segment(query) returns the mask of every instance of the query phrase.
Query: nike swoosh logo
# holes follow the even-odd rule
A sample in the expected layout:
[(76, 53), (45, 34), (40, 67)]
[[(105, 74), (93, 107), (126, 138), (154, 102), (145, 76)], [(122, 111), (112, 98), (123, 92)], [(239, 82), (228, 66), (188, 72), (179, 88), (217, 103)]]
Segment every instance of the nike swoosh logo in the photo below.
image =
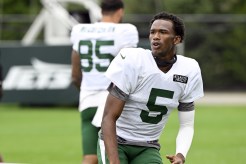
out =
[(125, 59), (125, 56), (124, 56), (120, 53), (121, 58), (124, 59)]

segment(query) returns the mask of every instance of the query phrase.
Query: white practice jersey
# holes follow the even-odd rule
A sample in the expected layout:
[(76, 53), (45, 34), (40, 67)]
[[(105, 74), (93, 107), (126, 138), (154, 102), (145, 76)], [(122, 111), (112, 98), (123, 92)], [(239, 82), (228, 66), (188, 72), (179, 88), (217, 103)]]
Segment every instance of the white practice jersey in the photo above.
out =
[(129, 96), (122, 113), (116, 123), (117, 135), (129, 141), (150, 141), (159, 139), (159, 137), (167, 121), (168, 117), (173, 109), (177, 108), (180, 102), (186, 103), (195, 101), (197, 99), (203, 96), (203, 85), (200, 68), (197, 62), (193, 59), (179, 55), (177, 55), (177, 61), (167, 73), (164, 73), (158, 68), (150, 50), (146, 50), (141, 48), (124, 48), (120, 52), (112, 62), (107, 71), (106, 76), (120, 89)]
[(117, 55), (120, 50), (125, 47), (136, 47), (139, 40), (138, 36), (138, 32), (135, 26), (131, 24), (121, 24), (111, 23), (99, 22), (92, 24), (79, 24), (73, 27), (71, 34), (71, 40), (73, 44), (73, 49), (80, 54), (81, 61), (81, 65), (83, 73), (81, 88), (81, 90), (95, 91), (96, 90), (106, 90), (110, 82), (105, 76), (104, 74), (113, 58)]

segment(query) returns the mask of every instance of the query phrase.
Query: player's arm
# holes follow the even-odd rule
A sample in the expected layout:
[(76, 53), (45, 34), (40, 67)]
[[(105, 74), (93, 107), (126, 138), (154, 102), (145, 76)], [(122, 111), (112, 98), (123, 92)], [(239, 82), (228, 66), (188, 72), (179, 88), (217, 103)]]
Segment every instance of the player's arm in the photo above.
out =
[(79, 90), (80, 88), (82, 77), (81, 66), (80, 59), (80, 55), (74, 50), (73, 49), (71, 54), (72, 70), (72, 82)]
[(106, 101), (102, 123), (101, 127), (102, 129), (103, 138), (105, 145), (107, 155), (110, 162), (116, 164), (120, 164), (118, 152), (118, 148), (116, 132), (116, 120), (118, 119), (122, 112), (125, 102), (126, 94), (124, 94), (118, 87), (113, 84), (111, 84), (109, 88), (109, 93)]
[(179, 117), (179, 121), (180, 125), (178, 134), (176, 140), (176, 155), (170, 155), (166, 157), (174, 164), (182, 164), (185, 162), (185, 158), (190, 148), (192, 142), (194, 131), (194, 119), (195, 115), (194, 104), (193, 102), (189, 103), (180, 103), (178, 108), (179, 112), (178, 113)]

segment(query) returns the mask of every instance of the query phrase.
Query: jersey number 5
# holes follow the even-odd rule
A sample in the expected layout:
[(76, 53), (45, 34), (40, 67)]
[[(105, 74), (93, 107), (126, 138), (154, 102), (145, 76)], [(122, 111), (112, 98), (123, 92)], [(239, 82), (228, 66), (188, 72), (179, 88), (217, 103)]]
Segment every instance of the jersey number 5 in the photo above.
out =
[[(160, 89), (152, 88), (147, 105), (149, 112), (144, 110), (143, 109), (140, 115), (140, 116), (143, 122), (154, 124), (155, 124), (159, 123), (162, 119), (162, 116), (166, 114), (168, 110), (166, 106), (163, 106), (155, 104), (156, 102), (157, 97), (169, 98), (172, 99), (173, 97), (174, 92), (173, 91), (165, 90)], [(157, 114), (154, 116), (150, 116), (150, 112), (154, 112)]]
[(88, 46), (88, 52), (84, 54), (85, 53), (80, 53), (80, 58), (83, 60), (88, 60), (88, 66), (83, 66), (82, 64), (82, 68), (84, 72), (90, 72), (93, 68), (94, 63), (95, 65), (95, 67), (98, 72), (104, 72), (107, 70), (108, 66), (101, 66), (100, 64), (96, 63), (93, 62), (93, 58), (92, 57), (94, 53), (96, 55), (98, 59), (108, 59), (110, 64), (114, 57), (112, 54), (108, 53), (104, 53), (104, 54), (100, 52), (100, 47), (105, 46), (112, 46), (114, 45), (114, 41), (112, 40), (103, 41), (101, 40), (97, 40), (95, 45), (93, 45), (92, 41), (88, 40), (81, 40), (79, 43), (79, 52), (81, 52), (80, 49), (83, 46)]

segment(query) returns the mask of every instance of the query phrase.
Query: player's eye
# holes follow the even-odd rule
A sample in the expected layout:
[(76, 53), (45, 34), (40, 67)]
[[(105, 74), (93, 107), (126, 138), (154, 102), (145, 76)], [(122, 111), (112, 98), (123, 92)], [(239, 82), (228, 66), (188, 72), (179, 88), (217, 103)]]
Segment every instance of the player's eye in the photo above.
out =
[(168, 34), (168, 31), (166, 30), (161, 30), (160, 33), (163, 34)]
[(150, 32), (150, 34), (154, 34), (155, 33), (152, 29)]

